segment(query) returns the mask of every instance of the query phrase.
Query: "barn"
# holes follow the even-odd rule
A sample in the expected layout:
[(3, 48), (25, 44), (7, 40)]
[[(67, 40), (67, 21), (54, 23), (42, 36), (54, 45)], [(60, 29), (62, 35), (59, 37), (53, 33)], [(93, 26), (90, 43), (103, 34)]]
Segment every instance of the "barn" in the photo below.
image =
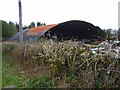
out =
[(83, 21), (75, 20), (70, 21), (64, 22), (52, 28), (45, 33), (50, 33), (51, 36), (58, 36), (56, 37), (60, 40), (63, 39), (68, 40), (73, 39), (77, 40), (92, 39), (101, 39), (99, 38), (104, 39), (106, 38), (106, 33), (97, 26), (94, 26), (93, 24)]
[[(44, 36), (48, 36), (49, 33), (50, 37), (51, 39), (54, 36), (56, 36), (58, 40), (72, 40), (70, 39), (77, 40), (82, 40), (97, 39), (105, 39), (106, 37), (106, 33), (97, 26), (95, 26), (92, 24), (84, 21), (74, 20), (70, 20), (72, 21), (68, 21), (58, 24), (54, 24), (42, 26), (37, 27), (25, 30), (23, 32), (24, 36), (23, 34), (24, 41), (30, 41), (28, 40), (36, 41), (40, 39), (40, 37), (44, 35)], [(19, 31), (18, 33), (17, 33), (10, 38), (9, 41), (19, 41), (20, 33)]]

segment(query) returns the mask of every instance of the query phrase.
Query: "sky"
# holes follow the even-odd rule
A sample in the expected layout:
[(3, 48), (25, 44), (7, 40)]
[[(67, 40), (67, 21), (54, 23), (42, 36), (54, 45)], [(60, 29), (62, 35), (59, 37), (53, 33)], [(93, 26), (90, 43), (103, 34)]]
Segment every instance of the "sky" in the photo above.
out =
[[(36, 21), (44, 22), (47, 24), (53, 24), (60, 23), (71, 20), (80, 20), (92, 23), (93, 24), (96, 26), (98, 26), (102, 29), (106, 29), (110, 28), (114, 29), (118, 29), (118, 4), (119, 0), (21, 0), (22, 4), (22, 20), (23, 25), (29, 25), (31, 21), (38, 22)], [(10, 21), (19, 23), (19, 15), (18, 4), (18, 0), (0, 0), (0, 11), (1, 11), (0, 15), (0, 19), (8, 22)]]

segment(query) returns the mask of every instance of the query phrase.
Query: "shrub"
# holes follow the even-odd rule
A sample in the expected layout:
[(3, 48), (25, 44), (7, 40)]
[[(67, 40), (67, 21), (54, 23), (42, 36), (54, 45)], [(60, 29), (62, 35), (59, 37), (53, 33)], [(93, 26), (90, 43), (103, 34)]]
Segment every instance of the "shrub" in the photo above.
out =
[(3, 54), (6, 53), (10, 53), (15, 49), (16, 45), (15, 43), (11, 43), (5, 42), (7, 43), (3, 43), (2, 46), (2, 50)]
[[(45, 40), (45, 41), (39, 43), (39, 42), (32, 44), (25, 44), (23, 54), (20, 53), (20, 48), (19, 46), (13, 50), (12, 55), (14, 59), (17, 63), (19, 65), (30, 73), (34, 74), (37, 72), (39, 72), (39, 74), (46, 70), (47, 70), (48, 74), (50, 71), (50, 77), (54, 78), (58, 77), (66, 83), (70, 83), (70, 86), (73, 87), (94, 88), (92, 87), (118, 87), (120, 82), (119, 83), (120, 77), (119, 79), (120, 71), (120, 61), (118, 60), (114, 60), (107, 56), (99, 53), (97, 54), (92, 54), (91, 51), (85, 49), (81, 43), (80, 45), (80, 42), (69, 41), (57, 42)], [(58, 81), (54, 80), (56, 83), (56, 85), (59, 85)], [(43, 67), (42, 69), (39, 68)], [(45, 68), (44, 67), (47, 67), (47, 69)], [(46, 75), (46, 73), (43, 74)], [(38, 70), (40, 69), (41, 71)]]

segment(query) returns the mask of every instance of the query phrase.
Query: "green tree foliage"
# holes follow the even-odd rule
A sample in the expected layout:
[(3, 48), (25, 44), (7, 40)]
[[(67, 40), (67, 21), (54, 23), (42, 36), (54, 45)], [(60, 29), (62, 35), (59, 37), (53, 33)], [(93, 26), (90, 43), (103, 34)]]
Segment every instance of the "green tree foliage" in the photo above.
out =
[(8, 27), (9, 29), (8, 24), (8, 23), (4, 21), (0, 21), (2, 22), (2, 37), (7, 37), (8, 33)]
[(19, 32), (19, 24), (16, 23), (15, 25), (18, 32)]
[(112, 29), (107, 29), (106, 31), (107, 35), (107, 38), (109, 41), (111, 37), (111, 33)]
[(115, 40), (116, 39), (116, 35), (117, 31), (112, 29), (109, 29), (105, 30), (105, 31), (107, 35), (107, 40)]
[(29, 28), (31, 28), (35, 27), (35, 23), (33, 22), (31, 22), (29, 26)]
[(37, 21), (37, 27), (40, 26), (46, 25), (47, 24), (43, 23)]
[(0, 19), (0, 40), (1, 42), (2, 34), (2, 23)]
[(40, 26), (41, 26), (41, 22), (37, 22), (37, 27)]
[(17, 32), (17, 29), (15, 25), (13, 25), (15, 24), (10, 21), (8, 24), (6, 21), (1, 20), (0, 22), (2, 22), (2, 38), (9, 38), (10, 37)]
[(42, 24), (45, 25), (46, 25), (46, 23)]

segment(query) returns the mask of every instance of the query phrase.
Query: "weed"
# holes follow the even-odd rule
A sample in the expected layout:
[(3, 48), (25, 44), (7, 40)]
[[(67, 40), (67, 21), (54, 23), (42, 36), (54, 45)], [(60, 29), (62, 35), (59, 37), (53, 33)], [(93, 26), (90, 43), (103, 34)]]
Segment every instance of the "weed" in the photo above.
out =
[(22, 84), (24, 80), (23, 81), (23, 76), (20, 75), (18, 71), (17, 73), (17, 71), (14, 64), (11, 62), (11, 59), (9, 55), (7, 54), (6, 56), (4, 53), (3, 57), (2, 70), (2, 87), (5, 87), (10, 85), (14, 85), (16, 87), (22, 87)]
[[(60, 77), (60, 79), (55, 81), (58, 83), (54, 85), (59, 85), (58, 82), (64, 82), (64, 84), (68, 83), (69, 87), (80, 87), (84, 88), (103, 87), (119, 87), (120, 83), (120, 77), (119, 79), (120, 73), (120, 61), (118, 60), (111, 59), (108, 55), (104, 55), (99, 53), (95, 54), (91, 54), (93, 53), (87, 49), (79, 42), (75, 41), (68, 41), (58, 42), (54, 41), (44, 40), (44, 41), (33, 43), (26, 43), (24, 46), (24, 50), (22, 55), (20, 52), (20, 45), (16, 45), (11, 54), (15, 64), (20, 66), (25, 72), (27, 71), (30, 77), (34, 77), (36, 74), (36, 77), (42, 76), (46, 76), (51, 78), (53, 79), (57, 77)], [(32, 79), (34, 80), (30, 81), (30, 86), (35, 88), (36, 87), (52, 87), (52, 84), (48, 84), (53, 82), (49, 79), (48, 80), (50, 81), (46, 81), (46, 77), (40, 77), (42, 78), (34, 78)], [(58, 87), (60, 86), (56, 86), (54, 87)]]
[(28, 86), (28, 88), (53, 88), (54, 86), (54, 84), (52, 83), (54, 83), (50, 78), (46, 76), (43, 76), (39, 78), (35, 78), (29, 81)]

